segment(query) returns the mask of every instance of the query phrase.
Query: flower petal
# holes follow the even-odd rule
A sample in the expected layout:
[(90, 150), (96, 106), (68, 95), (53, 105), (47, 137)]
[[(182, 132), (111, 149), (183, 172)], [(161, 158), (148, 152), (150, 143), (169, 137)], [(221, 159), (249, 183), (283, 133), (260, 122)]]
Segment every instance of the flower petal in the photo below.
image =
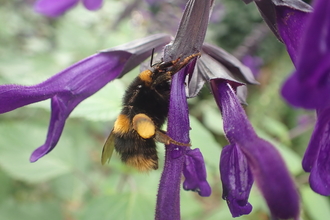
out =
[(329, 196), (330, 194), (330, 144), (330, 140), (329, 121), (326, 130), (322, 135), (323, 136), (320, 144), (321, 146), (316, 163), (315, 162), (314, 166), (311, 171), (310, 179), (310, 185), (313, 190), (318, 193), (325, 196)]
[(213, 1), (209, 0), (189, 0), (184, 11), (177, 33), (173, 42), (165, 48), (165, 54), (164, 61), (168, 61), (176, 59), (178, 56), (185, 57), (189, 56), (195, 53), (200, 52), (204, 41), (207, 28), (207, 25), (209, 21), (209, 15), (211, 7), (212, 7)]
[(199, 196), (207, 197), (211, 195), (211, 188), (206, 179), (206, 170), (204, 160), (202, 155), (199, 149), (197, 148), (192, 150), (188, 150), (185, 156), (185, 161), (183, 169), (183, 174), (185, 178), (185, 180), (183, 184), (183, 188), (186, 190), (190, 190), (198, 192)]
[(252, 205), (248, 201), (249, 196), (250, 192), (253, 182), (253, 177), (249, 168), (248, 163), (246, 158), (240, 149), (237, 145), (233, 144), (234, 145), (229, 145), (223, 148), (221, 155), (220, 164), (220, 170), (221, 178), (223, 189), (223, 199), (226, 200), (231, 212), (233, 217), (237, 217), (248, 214), (252, 211)]
[[(229, 70), (220, 63), (210, 56), (206, 54), (202, 54), (204, 55), (199, 59), (197, 63), (198, 71), (198, 75), (199, 75), (203, 76), (204, 80), (208, 82), (212, 79), (223, 79), (231, 82), (231, 83), (236, 85), (235, 88), (239, 86), (240, 85), (244, 85), (244, 84), (234, 78), (234, 77)], [(242, 90), (237, 90), (237, 93), (242, 103), (246, 103), (246, 93)], [(190, 83), (189, 84), (189, 94), (197, 94), (201, 88), (202, 87), (192, 87)], [(192, 85), (200, 85), (195, 82), (192, 82)], [(195, 91), (191, 89), (200, 89), (197, 91)], [(192, 78), (193, 81), (196, 78)]]
[(101, 8), (102, 6), (103, 0), (83, 0), (83, 4), (85, 7), (86, 8), (89, 10), (97, 10)]
[(211, 80), (210, 84), (218, 105), (223, 115), (224, 130), (230, 143), (237, 145), (244, 154), (248, 161), (249, 166), (256, 182), (264, 197), (269, 207), (272, 214), (277, 217), (286, 219), (289, 218), (298, 218), (299, 214), (299, 197), (296, 188), (288, 171), (279, 153), (271, 144), (257, 136), (248, 120), (243, 108), (242, 107), (229, 83), (223, 80)]
[[(51, 108), (52, 106), (51, 118), (46, 141), (43, 145), (35, 150), (30, 157), (30, 162), (35, 162), (43, 156), (51, 151), (56, 145), (59, 139), (65, 124), (66, 119), (75, 107), (82, 101), (96, 92), (120, 74), (124, 66), (125, 61), (132, 55), (127, 52), (120, 51), (116, 52), (100, 53), (87, 58), (77, 63), (72, 66), (40, 84), (38, 90), (48, 92), (47, 89), (53, 91), (56, 87), (57, 91), (52, 99)], [(29, 94), (25, 94), (27, 97)]]
[(170, 39), (168, 35), (155, 35), (107, 50), (91, 56), (75, 64), (45, 81), (39, 84), (33, 86), (5, 85), (0, 86), (0, 113), (7, 112), (23, 106), (29, 104), (50, 98), (52, 98), (52, 110), (50, 123), (46, 142), (32, 153), (30, 160), (32, 163), (51, 151), (58, 142), (67, 118), (74, 108), (82, 101), (96, 92), (112, 80), (122, 75), (132, 69), (138, 64), (137, 61), (142, 61), (150, 55), (153, 48), (158, 49), (168, 43)]
[(220, 48), (210, 44), (205, 43), (203, 46), (203, 51), (214, 59), (216, 60), (224, 66), (231, 74), (244, 82), (252, 84), (259, 84), (254, 77), (250, 69), (244, 65), (236, 58), (235, 57), (224, 50)]
[(318, 111), (318, 119), (309, 144), (304, 156), (303, 161), (303, 167), (306, 172), (311, 172), (310, 179), (310, 184), (312, 189), (316, 192), (323, 195), (330, 196), (330, 113), (329, 115), (330, 108), (326, 108)]
[[(156, 215), (155, 219), (160, 220), (165, 220), (169, 219), (178, 220), (180, 219), (180, 186), (183, 167), (185, 159), (186, 147), (179, 147), (171, 144), (166, 147), (166, 152), (164, 168), (161, 178), (157, 198)], [(188, 106), (183, 85), (186, 71), (181, 71), (175, 75), (172, 80), (172, 84), (168, 122), (168, 135), (172, 138), (177, 141), (188, 143), (189, 141), (189, 127)]]
[[(164, 52), (164, 62), (173, 60), (179, 57), (184, 58), (200, 51), (205, 37), (211, 4), (211, 0), (189, 0), (186, 7), (176, 36), (173, 43), (166, 46)], [(164, 170), (161, 177), (157, 199), (155, 219), (160, 220), (180, 220), (180, 186), (181, 178), (187, 147), (181, 147), (170, 144), (169, 146), (166, 146)], [(174, 75), (171, 81), (171, 92), (168, 119), (168, 135), (175, 140), (180, 142), (189, 143), (189, 116), (188, 107), (185, 92), (184, 83), (186, 76), (192, 73), (196, 62), (192, 62), (183, 69)], [(198, 31), (194, 27), (198, 27)]]
[(328, 83), (329, 79), (330, 65), (329, 58), (330, 60), (330, 19), (329, 15), (330, 5), (329, 1), (317, 0), (315, 6), (315, 10), (311, 15), (307, 25), (306, 30), (301, 42), (301, 50), (297, 62), (297, 69), (283, 85), (282, 92), (283, 97), (292, 105), (309, 109), (313, 109), (322, 108), (328, 104), (330, 100), (323, 94), (329, 94), (330, 90), (330, 87)]
[[(127, 59), (131, 55), (127, 52), (120, 52), (114, 53), (101, 53), (93, 55), (75, 64), (45, 81), (39, 84), (33, 86), (11, 85), (0, 85), (0, 108), (0, 113), (4, 113), (29, 104), (50, 98), (57, 94), (75, 96), (79, 97), (78, 94), (84, 92), (83, 89), (92, 90), (87, 86), (93, 87), (93, 84), (90, 83), (98, 77), (103, 74), (109, 74), (110, 70), (120, 64), (120, 63), (126, 59), (120, 60), (120, 56)], [(101, 83), (105, 85), (108, 81), (106, 82)]]
[(247, 55), (242, 58), (242, 63), (250, 69), (254, 77), (256, 77), (258, 76), (260, 71), (260, 67), (261, 67), (263, 63), (263, 59), (260, 57), (248, 55)]
[[(277, 16), (283, 14), (283, 11), (281, 14), (281, 10), (285, 8), (288, 10), (292, 9), (295, 10), (307, 13), (310, 13), (312, 9), (310, 6), (302, 1), (298, 0), (254, 0), (254, 1), (257, 6), (259, 10), (261, 15), (269, 27), (278, 39), (282, 42), (283, 42), (283, 40), (281, 34), (279, 30), (278, 23), (282, 18), (278, 18)], [(288, 37), (292, 37), (295, 39), (299, 39), (300, 36), (294, 36), (293, 34), (287, 33), (286, 33)], [(295, 33), (297, 29), (297, 28), (292, 26), (285, 28), (289, 33), (291, 27), (292, 28)], [(298, 25), (298, 27), (302, 25), (298, 23), (289, 21), (291, 24)], [(296, 14), (288, 18), (290, 19), (295, 18)], [(284, 17), (283, 20), (288, 19)], [(280, 10), (279, 12), (278, 14), (278, 10)]]
[(55, 17), (59, 16), (63, 14), (68, 10), (75, 6), (79, 1), (80, 0), (40, 0), (36, 2), (34, 6), (34, 10), (39, 13), (43, 14), (50, 17)]
[(289, 7), (281, 6), (276, 7), (277, 27), (280, 35), (294, 64), (296, 64), (297, 58), (298, 53), (301, 41), (302, 34), (306, 27), (306, 21), (310, 14), (306, 12), (293, 9)]

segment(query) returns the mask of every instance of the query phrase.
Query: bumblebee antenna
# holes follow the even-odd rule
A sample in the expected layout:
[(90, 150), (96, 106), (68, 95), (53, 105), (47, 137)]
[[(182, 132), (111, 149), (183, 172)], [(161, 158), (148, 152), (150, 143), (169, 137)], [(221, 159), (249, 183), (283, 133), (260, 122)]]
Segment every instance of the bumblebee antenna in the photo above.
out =
[(150, 67), (153, 67), (154, 64), (153, 63), (154, 52), (155, 48), (153, 48), (152, 51), (150, 63)]

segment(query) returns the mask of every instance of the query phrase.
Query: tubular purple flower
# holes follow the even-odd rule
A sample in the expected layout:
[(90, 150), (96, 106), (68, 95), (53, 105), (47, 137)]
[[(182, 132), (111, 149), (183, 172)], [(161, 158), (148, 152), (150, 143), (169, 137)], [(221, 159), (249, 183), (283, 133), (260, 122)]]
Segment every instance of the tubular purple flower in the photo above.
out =
[(238, 217), (242, 215), (249, 214), (252, 210), (252, 205), (248, 201), (249, 196), (250, 192), (253, 182), (253, 177), (249, 168), (246, 158), (240, 149), (238, 145), (232, 144), (224, 147), (221, 153), (220, 164), (220, 168), (221, 178), (223, 189), (223, 199), (226, 200), (231, 212), (233, 217)]
[[(186, 96), (191, 97), (197, 94), (206, 81), (210, 83), (214, 95), (223, 115), (225, 132), (230, 143), (223, 151), (220, 168), (224, 191), (223, 199), (226, 199), (233, 216), (237, 216), (249, 213), (253, 207), (248, 203), (249, 194), (254, 177), (270, 208), (272, 214), (277, 217), (284, 218), (299, 217), (299, 198), (288, 172), (278, 152), (267, 142), (258, 137), (249, 123), (240, 103), (245, 103), (246, 95), (246, 87), (234, 78), (236, 77), (246, 83), (258, 84), (250, 70), (239, 62), (236, 58), (221, 49), (211, 45), (203, 44), (213, 0), (188, 0), (177, 34), (173, 42), (164, 48), (164, 62), (186, 57), (202, 51), (202, 57), (191, 62), (184, 68), (173, 76), (171, 83), (171, 92), (168, 119), (168, 135), (176, 141), (185, 143), (189, 143), (189, 114)], [(102, 51), (79, 62), (42, 83), (32, 86), (5, 85), (0, 87), (0, 103), (6, 103), (6, 106), (0, 104), (0, 114), (36, 102), (50, 98), (52, 110), (49, 129), (46, 141), (44, 145), (35, 150), (31, 157), (31, 161), (35, 161), (52, 150), (55, 146), (59, 139), (67, 118), (73, 109), (82, 101), (103, 87), (110, 81), (121, 76), (139, 64), (149, 56), (152, 48), (158, 50), (170, 41), (170, 37), (166, 35), (157, 35), (108, 50)], [(211, 195), (211, 189), (206, 179), (206, 173), (203, 157), (199, 150), (170, 144), (166, 146), (164, 170), (161, 177), (157, 199), (155, 219), (160, 220), (180, 220), (180, 187), (182, 173), (185, 178), (183, 189), (197, 191), (202, 197)], [(62, 3), (61, 7), (52, 12), (55, 17), (77, 4), (77, 0)], [(84, 4), (89, 9), (98, 8), (95, 2), (85, 0)], [(45, 7), (52, 6), (50, 1), (42, 1)]]
[(242, 0), (247, 4), (254, 1), (260, 12), (262, 17), (278, 39), (286, 45), (289, 54), (294, 63), (295, 63), (297, 51), (298, 51), (300, 43), (300, 38), (301, 34), (305, 27), (305, 22), (309, 15), (312, 9), (309, 5), (300, 0)]
[[(190, 160), (186, 154), (190, 151), (185, 147), (170, 145), (166, 146), (165, 161), (164, 169), (161, 178), (157, 197), (156, 214), (155, 220), (165, 220), (169, 219), (180, 220), (180, 186), (182, 171), (193, 170), (200, 171), (201, 168), (196, 169), (196, 165), (204, 166), (204, 164), (200, 159), (187, 166), (186, 159)], [(210, 9), (212, 4), (211, 0), (189, 0), (187, 4), (175, 38), (173, 42), (165, 48), (164, 57), (164, 61), (172, 60), (178, 57), (186, 57), (197, 52), (201, 51), (204, 40), (208, 22)], [(189, 65), (178, 73), (174, 75), (171, 85), (171, 91), (170, 104), (168, 118), (168, 135), (177, 141), (185, 143), (189, 142), (189, 114), (185, 91), (184, 83), (186, 76), (193, 73), (195, 62), (191, 62)], [(195, 185), (196, 187), (200, 187), (200, 183), (204, 183), (208, 185), (206, 181), (206, 175), (202, 176), (205, 180), (195, 179), (195, 183), (192, 182), (192, 174), (185, 172), (189, 186)], [(200, 191), (204, 193), (204, 187), (201, 187)], [(200, 178), (202, 174), (194, 174)], [(197, 188), (191, 190), (198, 190)]]
[(329, 160), (330, 162), (329, 129), (330, 120), (329, 113), (329, 102), (327, 94), (330, 92), (329, 82), (330, 66), (329, 62), (330, 56), (330, 18), (329, 14), (330, 6), (330, 2), (326, 0), (318, 0), (314, 2), (314, 10), (307, 22), (302, 38), (300, 51), (297, 55), (296, 70), (287, 80), (282, 87), (282, 95), (291, 105), (308, 109), (315, 109), (317, 113), (317, 122), (303, 159), (303, 167), (306, 172), (310, 172), (310, 185), (313, 190), (319, 194), (329, 196), (330, 194), (330, 171)]
[(0, 113), (4, 113), (26, 105), (48, 99), (50, 98), (52, 111), (50, 121), (46, 142), (32, 153), (30, 160), (33, 163), (49, 152), (55, 147), (60, 137), (67, 118), (74, 108), (82, 101), (95, 93), (112, 80), (121, 76), (135, 67), (137, 63), (141, 62), (149, 56), (153, 48), (158, 50), (170, 41), (169, 35), (155, 35), (104, 51), (91, 56), (75, 64), (45, 81), (39, 84), (31, 86), (11, 85), (0, 85)]
[(258, 76), (260, 71), (260, 67), (262, 66), (263, 62), (262, 58), (260, 57), (248, 55), (247, 55), (242, 58), (242, 63), (248, 67), (249, 67), (254, 76), (256, 77)]
[(301, 45), (301, 50), (298, 55), (298, 59), (296, 63), (296, 70), (288, 79), (283, 86), (282, 91), (283, 97), (291, 104), (297, 107), (300, 107), (308, 109), (314, 109), (326, 107), (330, 101), (324, 94), (329, 94), (330, 88), (328, 82), (330, 70), (330, 18), (329, 14), (330, 6), (330, 1), (316, 0), (315, 10), (308, 21), (306, 29), (303, 36), (301, 36), (302, 40)]
[[(161, 178), (157, 197), (156, 214), (155, 219), (160, 220), (172, 219), (177, 220), (181, 219), (180, 216), (180, 189), (181, 177), (185, 160), (186, 148), (188, 147), (180, 147), (171, 144), (167, 146), (166, 145), (164, 170), (163, 170)], [(187, 67), (185, 70), (178, 73), (175, 75), (181, 77), (173, 77), (171, 85), (172, 89), (171, 93), (168, 120), (168, 129), (167, 131), (169, 136), (176, 140), (187, 143), (189, 142), (189, 126), (188, 107), (183, 85), (183, 84)]]
[[(57, 17), (63, 14), (78, 4), (79, 0), (38, 0), (35, 4), (33, 9), (37, 12), (50, 17)], [(89, 10), (97, 10), (102, 7), (103, 0), (83, 0), (83, 3), (85, 7)]]
[(311, 173), (309, 180), (311, 188), (316, 192), (322, 195), (329, 196), (330, 194), (330, 139), (330, 108), (325, 108), (317, 110), (317, 121), (310, 141), (307, 149), (304, 156), (302, 164), (305, 171)]
[(90, 10), (94, 11), (92, 10), (97, 10), (101, 8), (102, 6), (103, 0), (81, 0), (83, 1), (83, 5), (84, 5), (86, 9)]
[[(273, 216), (285, 219), (292, 218), (299, 219), (299, 197), (297, 191), (289, 173), (278, 151), (269, 143), (257, 136), (248, 120), (242, 107), (235, 93), (238, 84), (226, 80), (214, 79), (210, 81), (212, 91), (223, 116), (224, 126), (224, 130), (230, 143), (230, 148), (239, 147), (246, 158), (248, 166), (244, 163), (233, 162), (236, 167), (221, 173), (221, 176), (229, 175), (236, 180), (234, 181), (225, 176), (221, 178), (225, 180), (222, 184), (229, 184), (223, 188), (229, 192), (227, 198), (235, 200), (243, 208), (231, 207), (237, 209), (238, 213), (233, 213), (233, 216), (243, 214), (249, 210), (249, 206), (247, 202), (247, 197), (237, 197), (243, 189), (249, 190), (249, 184), (252, 180), (247, 180), (240, 175), (244, 174), (249, 178), (248, 174), (245, 173), (250, 169), (256, 182), (268, 205)], [(238, 152), (232, 149), (230, 157), (234, 158), (239, 157)], [(245, 203), (240, 204), (242, 201)]]
[(202, 155), (199, 149), (197, 147), (196, 149), (190, 150), (190, 149), (186, 151), (185, 160), (183, 170), (183, 174), (185, 178), (185, 180), (183, 183), (183, 188), (186, 190), (190, 190), (198, 192), (199, 196), (207, 197), (211, 195), (211, 189), (207, 181), (206, 180), (206, 172), (204, 160)]

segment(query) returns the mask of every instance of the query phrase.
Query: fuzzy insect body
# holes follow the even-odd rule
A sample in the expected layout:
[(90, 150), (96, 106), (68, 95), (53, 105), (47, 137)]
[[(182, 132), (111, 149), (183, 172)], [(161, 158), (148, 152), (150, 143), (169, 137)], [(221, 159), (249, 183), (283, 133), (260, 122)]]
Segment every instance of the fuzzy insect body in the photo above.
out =
[(181, 146), (190, 146), (190, 143), (181, 143), (174, 140), (167, 135), (166, 132), (160, 129), (167, 117), (169, 108), (170, 88), (170, 81), (173, 75), (183, 68), (194, 58), (201, 55), (198, 53), (187, 57), (180, 62), (180, 58), (169, 62), (162, 62), (154, 65), (152, 70), (145, 70), (138, 75), (128, 87), (123, 98), (123, 107), (120, 114), (115, 122), (114, 127), (107, 140), (103, 148), (101, 161), (103, 165), (111, 156), (114, 148), (121, 156), (121, 160), (128, 165), (134, 167), (140, 171), (148, 171), (158, 168), (158, 158), (155, 140), (156, 141), (166, 144), (172, 143)]

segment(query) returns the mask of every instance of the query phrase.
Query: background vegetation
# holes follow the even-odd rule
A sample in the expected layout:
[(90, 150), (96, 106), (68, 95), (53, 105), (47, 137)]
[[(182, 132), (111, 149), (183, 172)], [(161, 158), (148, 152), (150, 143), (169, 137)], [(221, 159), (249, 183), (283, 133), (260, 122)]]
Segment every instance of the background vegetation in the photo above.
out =
[[(153, 219), (158, 184), (162, 169), (145, 174), (138, 173), (122, 164), (116, 154), (107, 166), (100, 166), (100, 156), (103, 144), (120, 109), (121, 98), (127, 85), (139, 73), (138, 68), (121, 79), (113, 81), (96, 94), (85, 101), (73, 112), (67, 123), (57, 147), (50, 153), (35, 163), (29, 163), (29, 157), (33, 150), (45, 142), (50, 113), (49, 101), (35, 104), (0, 115), (0, 218), (6, 220), (36, 220), (51, 219), (77, 220), (132, 219), (137, 220)], [(33, 0), (0, 0), (0, 84), (18, 84), (31, 85), (41, 82), (72, 64), (102, 49), (108, 48), (159, 32), (175, 33), (182, 9), (172, 2), (151, 6), (140, 0), (105, 0), (103, 8), (95, 13), (84, 9), (81, 4), (60, 18), (52, 19), (34, 13), (32, 8)], [(308, 184), (308, 174), (304, 173), (301, 167), (301, 160), (309, 139), (315, 120), (314, 113), (293, 109), (286, 104), (279, 95), (281, 84), (294, 68), (284, 48), (263, 25), (260, 15), (253, 4), (246, 5), (240, 0), (224, 0), (217, 3), (208, 31), (207, 41), (219, 45), (240, 58), (249, 55), (262, 60), (260, 71), (256, 74), (261, 86), (249, 86), (247, 113), (259, 135), (271, 142), (280, 150), (298, 186), (302, 199), (302, 215), (305, 220), (324, 220), (330, 216), (329, 199), (318, 195), (311, 191)], [(191, 138), (193, 146), (201, 149), (207, 166), (208, 180), (212, 187), (213, 193), (209, 198), (202, 198), (193, 192), (181, 192), (182, 220), (223, 220), (232, 219), (226, 204), (221, 197), (221, 185), (218, 167), (221, 149), (227, 142), (223, 135), (221, 115), (207, 87), (197, 98), (189, 100), (191, 116)], [(267, 207), (258, 190), (253, 188), (250, 201), (254, 208), (252, 214), (236, 219), (242, 220), (269, 219)], [(162, 164), (164, 155), (164, 146), (158, 145), (160, 157)], [(255, 39), (252, 43), (247, 39)], [(134, 4), (132, 10), (128, 9)]]

